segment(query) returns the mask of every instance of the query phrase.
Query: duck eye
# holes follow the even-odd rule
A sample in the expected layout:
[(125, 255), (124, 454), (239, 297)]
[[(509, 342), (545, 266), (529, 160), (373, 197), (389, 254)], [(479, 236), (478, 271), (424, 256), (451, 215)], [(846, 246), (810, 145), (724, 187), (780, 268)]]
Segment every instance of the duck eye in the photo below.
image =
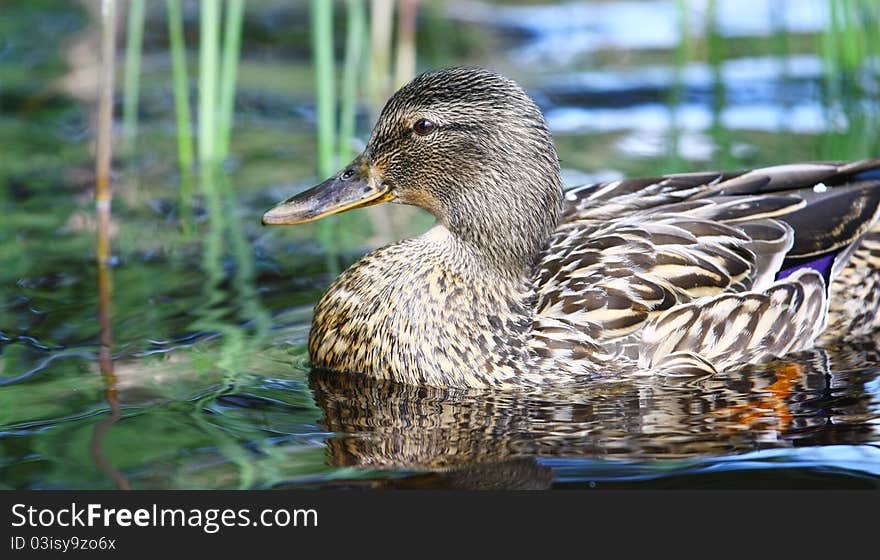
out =
[(423, 118), (416, 121), (413, 125), (413, 130), (418, 134), (424, 136), (429, 134), (434, 131), (437, 127), (436, 123), (426, 118)]

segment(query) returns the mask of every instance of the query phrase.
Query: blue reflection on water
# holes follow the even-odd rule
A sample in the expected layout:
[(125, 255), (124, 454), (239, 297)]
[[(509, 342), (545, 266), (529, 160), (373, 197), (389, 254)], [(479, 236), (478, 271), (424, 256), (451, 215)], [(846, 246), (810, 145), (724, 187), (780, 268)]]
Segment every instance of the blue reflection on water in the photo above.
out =
[[(532, 6), (493, 6), (477, 3), (461, 3), (452, 11), (459, 19), (481, 22), (491, 21), (496, 25), (526, 34), (530, 39), (511, 51), (511, 56), (521, 63), (567, 65), (580, 56), (602, 49), (668, 49), (677, 45), (681, 37), (681, 16), (674, 0), (656, 0), (640, 2), (572, 2)], [(715, 13), (719, 35), (729, 38), (736, 37), (767, 36), (775, 32), (808, 33), (823, 30), (828, 20), (827, 3), (822, 0), (718, 0)], [(703, 31), (708, 25), (709, 5), (706, 0), (692, 0), (686, 3), (685, 23), (688, 29)]]
[(870, 445), (834, 445), (794, 449), (766, 449), (734, 456), (713, 458), (708, 460), (684, 461), (627, 462), (568, 459), (541, 459), (541, 463), (554, 469), (558, 482), (647, 480), (673, 476), (683, 476), (724, 471), (742, 471), (768, 469), (808, 469), (858, 472), (876, 476), (880, 475), (880, 448)]

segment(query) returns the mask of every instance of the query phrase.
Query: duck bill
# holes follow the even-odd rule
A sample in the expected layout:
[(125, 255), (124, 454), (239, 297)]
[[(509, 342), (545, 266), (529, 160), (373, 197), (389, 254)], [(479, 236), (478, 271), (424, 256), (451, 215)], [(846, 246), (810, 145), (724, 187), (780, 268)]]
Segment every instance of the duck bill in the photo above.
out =
[(365, 162), (363, 157), (359, 157), (347, 167), (329, 179), (314, 187), (285, 200), (264, 214), (261, 221), (265, 225), (287, 225), (307, 223), (335, 214), (392, 200), (393, 196), (389, 188), (375, 174), (369, 164)]

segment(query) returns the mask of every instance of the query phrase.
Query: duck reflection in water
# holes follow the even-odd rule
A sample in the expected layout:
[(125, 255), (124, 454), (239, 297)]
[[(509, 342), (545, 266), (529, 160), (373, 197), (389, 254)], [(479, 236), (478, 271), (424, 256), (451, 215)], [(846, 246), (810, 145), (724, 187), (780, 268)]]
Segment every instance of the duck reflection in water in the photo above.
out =
[(414, 476), (334, 481), (331, 485), (407, 488), (536, 489), (552, 487), (556, 476), (548, 461), (553, 458), (630, 461), (694, 459), (738, 454), (761, 449), (875, 442), (879, 435), (864, 418), (878, 415), (864, 384), (878, 378), (878, 372), (864, 370), (864, 364), (878, 361), (876, 341), (868, 341), (833, 350), (814, 350), (758, 367), (694, 379), (652, 378), (597, 382), (578, 396), (458, 390), (420, 387), (331, 372), (313, 371), (309, 380), (317, 404), (323, 412), (322, 426), (336, 435), (326, 439), (327, 461), (332, 466), (395, 471), (410, 470)]

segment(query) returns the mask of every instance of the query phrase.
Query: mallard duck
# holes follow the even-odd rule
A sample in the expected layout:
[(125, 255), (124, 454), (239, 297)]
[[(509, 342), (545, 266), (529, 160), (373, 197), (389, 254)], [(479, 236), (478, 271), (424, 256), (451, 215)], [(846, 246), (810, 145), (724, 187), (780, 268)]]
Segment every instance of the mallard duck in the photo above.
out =
[(372, 251), (336, 278), (315, 308), (308, 346), (313, 367), (418, 385), (440, 387), (537, 389), (605, 375), (704, 375), (810, 348), (821, 340), (867, 332), (876, 325), (879, 237), (873, 231), (880, 201), (880, 160), (845, 163), (800, 163), (732, 173), (694, 173), (615, 181), (563, 190), (558, 156), (549, 130), (536, 103), (514, 81), (482, 68), (451, 68), (422, 74), (396, 92), (383, 108), (363, 153), (327, 181), (285, 200), (264, 214), (263, 224), (298, 224), (385, 201), (418, 206), (436, 216), (436, 224), (424, 234)]

